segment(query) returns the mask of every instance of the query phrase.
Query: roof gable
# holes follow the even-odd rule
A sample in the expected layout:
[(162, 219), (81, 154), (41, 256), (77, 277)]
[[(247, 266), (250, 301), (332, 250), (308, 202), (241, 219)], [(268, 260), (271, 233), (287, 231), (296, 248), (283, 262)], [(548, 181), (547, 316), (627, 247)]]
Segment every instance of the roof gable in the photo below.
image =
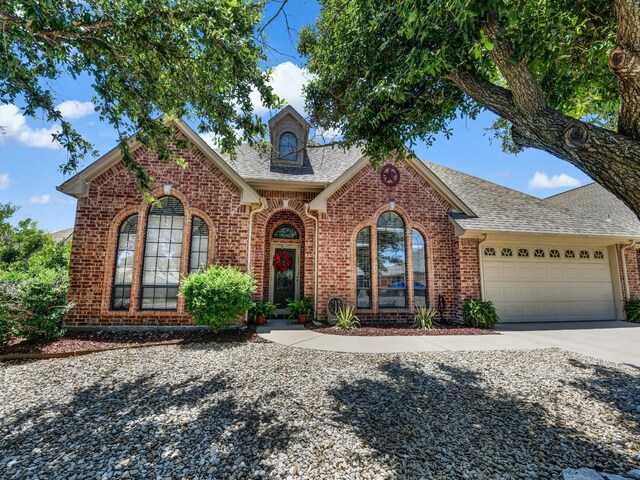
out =
[[(469, 216), (475, 215), (472, 209), (466, 204), (436, 175), (421, 161), (416, 159), (409, 159), (405, 161), (410, 165), (444, 198), (450, 203), (455, 210)], [(370, 164), (370, 157), (362, 156), (359, 160), (350, 167), (332, 183), (311, 201), (309, 205), (311, 210), (322, 212), (326, 212), (327, 206), (327, 200), (344, 185), (358, 172), (363, 168)]]
[[(193, 130), (181, 120), (168, 119), (164, 121), (174, 126), (197, 148), (232, 181), (241, 189), (241, 204), (257, 204), (261, 202), (259, 196), (238, 173)], [(88, 195), (90, 182), (122, 160), (121, 150), (116, 147), (59, 186), (56, 189), (77, 199)], [(129, 140), (132, 151), (138, 150), (142, 145), (134, 136)]]

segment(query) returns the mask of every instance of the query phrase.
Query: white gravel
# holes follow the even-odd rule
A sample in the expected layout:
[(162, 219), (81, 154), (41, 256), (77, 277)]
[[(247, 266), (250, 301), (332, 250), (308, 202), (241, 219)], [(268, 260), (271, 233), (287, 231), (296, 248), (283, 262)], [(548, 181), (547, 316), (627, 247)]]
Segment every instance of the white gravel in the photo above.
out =
[(594, 468), (600, 471), (623, 472), (640, 465), (640, 370), (556, 350), (368, 355), (309, 351), (270, 344), (215, 344), (188, 346), (172, 346), (108, 352), (75, 358), (0, 365), (0, 479), (28, 478), (331, 478), (542, 479), (559, 478), (564, 468)]

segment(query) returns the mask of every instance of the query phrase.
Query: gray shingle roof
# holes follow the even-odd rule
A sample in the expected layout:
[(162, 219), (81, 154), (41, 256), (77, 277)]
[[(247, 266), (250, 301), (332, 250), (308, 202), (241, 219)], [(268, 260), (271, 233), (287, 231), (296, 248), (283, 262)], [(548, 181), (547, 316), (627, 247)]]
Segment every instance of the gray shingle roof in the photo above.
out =
[[(609, 223), (604, 215), (595, 215), (586, 210), (571, 208), (572, 200), (552, 199), (544, 200), (425, 160), (425, 165), (441, 179), (478, 217), (471, 217), (457, 213), (452, 214), (453, 219), (465, 230), (496, 232), (513, 232), (539, 234), (557, 234), (624, 237), (640, 237), (640, 222), (629, 217), (630, 211), (614, 197), (607, 199), (607, 204), (616, 209)], [(239, 175), (249, 182), (274, 180), (311, 183), (325, 186), (334, 181), (363, 155), (360, 149), (345, 150), (335, 146), (309, 148), (304, 166), (293, 171), (273, 166), (268, 156), (245, 144), (237, 148), (237, 158), (232, 162), (228, 155), (220, 155)]]
[(236, 147), (236, 160), (231, 160), (229, 155), (223, 154), (219, 150), (215, 150), (240, 176), (247, 181), (273, 180), (314, 183), (321, 185), (326, 185), (336, 180), (341, 174), (362, 157), (362, 150), (355, 148), (347, 150), (336, 146), (326, 146), (314, 145), (307, 148), (303, 166), (289, 169), (271, 164), (271, 160), (268, 154), (263, 154), (246, 144)]
[(58, 242), (63, 241), (65, 242), (72, 239), (74, 230), (74, 228), (69, 228), (67, 229), (51, 232), (49, 234), (53, 239), (54, 241)]
[(461, 198), (476, 214), (478, 218), (470, 218), (463, 215), (453, 215), (456, 222), (463, 228), (469, 230), (532, 233), (632, 237), (640, 237), (640, 223), (607, 222), (605, 217), (587, 215), (565, 206), (531, 196), (430, 162), (425, 162), (429, 168)]
[(624, 225), (634, 227), (640, 229), (640, 221), (634, 212), (628, 208), (625, 204), (614, 195), (596, 182), (580, 187), (546, 198), (546, 202), (581, 212), (586, 216), (595, 217), (606, 220), (608, 219), (620, 225)]

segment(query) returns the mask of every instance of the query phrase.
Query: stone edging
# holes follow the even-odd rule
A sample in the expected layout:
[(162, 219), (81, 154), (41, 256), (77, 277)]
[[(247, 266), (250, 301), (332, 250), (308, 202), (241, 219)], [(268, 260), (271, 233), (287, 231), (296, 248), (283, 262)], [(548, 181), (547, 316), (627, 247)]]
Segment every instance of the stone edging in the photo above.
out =
[(77, 350), (69, 352), (41, 353), (30, 353), (10, 354), (0, 355), (0, 360), (13, 360), (46, 359), (63, 358), (86, 355), (89, 354), (115, 350), (132, 349), (157, 346), (172, 345), (180, 345), (188, 343), (198, 343), (196, 342), (188, 342), (184, 340), (175, 340), (177, 341), (161, 342), (157, 342), (114, 347), (100, 348), (84, 350)]

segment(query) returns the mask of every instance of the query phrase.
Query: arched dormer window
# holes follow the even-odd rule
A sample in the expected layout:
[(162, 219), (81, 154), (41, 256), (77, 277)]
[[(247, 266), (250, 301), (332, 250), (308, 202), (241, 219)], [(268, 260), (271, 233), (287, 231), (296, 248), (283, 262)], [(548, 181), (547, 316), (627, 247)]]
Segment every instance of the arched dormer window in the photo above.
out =
[(141, 310), (176, 310), (177, 304), (184, 224), (184, 207), (178, 199), (172, 196), (161, 197), (150, 209), (147, 224), (143, 266), (140, 305)]
[(289, 132), (285, 132), (280, 136), (279, 141), (279, 154), (280, 160), (289, 161), (295, 162), (297, 160), (298, 150), (298, 139), (293, 133)]

